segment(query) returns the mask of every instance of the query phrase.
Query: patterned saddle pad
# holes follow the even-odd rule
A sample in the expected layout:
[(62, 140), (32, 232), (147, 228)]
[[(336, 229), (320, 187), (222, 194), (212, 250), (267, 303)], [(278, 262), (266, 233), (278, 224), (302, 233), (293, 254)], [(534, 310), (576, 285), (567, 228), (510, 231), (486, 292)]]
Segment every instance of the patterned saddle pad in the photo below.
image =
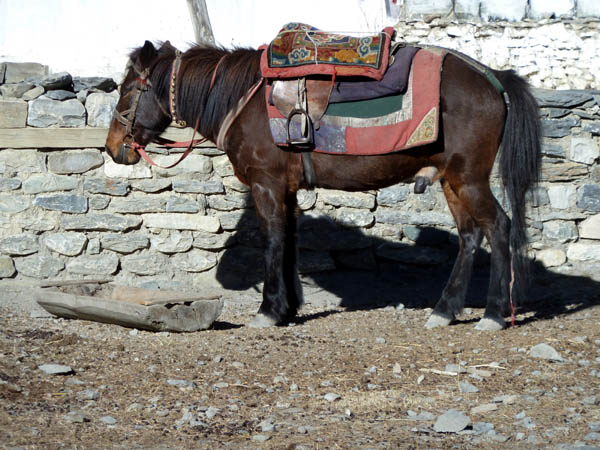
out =
[(261, 70), (264, 78), (295, 78), (309, 75), (364, 76), (378, 80), (382, 78), (387, 68), (393, 28), (389, 27), (377, 34), (363, 37), (357, 37), (324, 32), (312, 26), (300, 23), (289, 23), (282, 28), (277, 36), (263, 53), (261, 61)]
[[(314, 135), (314, 151), (335, 154), (373, 155), (394, 152), (431, 143), (437, 141), (439, 130), (439, 109), (441, 74), (442, 65), (446, 52), (442, 49), (420, 49), (414, 56), (407, 87), (404, 92), (371, 99), (329, 104)], [(269, 101), (270, 90), (269, 85), (265, 93), (271, 133), (274, 141), (278, 146), (287, 146), (286, 119)], [(301, 135), (300, 122), (292, 122), (290, 126), (291, 133), (294, 137)]]

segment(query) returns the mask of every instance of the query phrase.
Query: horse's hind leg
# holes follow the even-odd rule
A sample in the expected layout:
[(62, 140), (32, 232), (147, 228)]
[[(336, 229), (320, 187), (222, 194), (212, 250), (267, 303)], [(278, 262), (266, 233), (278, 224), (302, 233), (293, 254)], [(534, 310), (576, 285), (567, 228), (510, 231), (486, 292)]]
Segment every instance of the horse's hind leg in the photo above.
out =
[(272, 179), (265, 177), (263, 182), (252, 183), (252, 193), (259, 222), (265, 245), (264, 260), (265, 277), (263, 289), (263, 301), (256, 316), (249, 325), (253, 327), (267, 327), (283, 323), (294, 317), (302, 302), (302, 293), (296, 265), (296, 244), (295, 240), (296, 228), (295, 216), (296, 198), (295, 192), (290, 192)]
[(481, 230), (462, 202), (446, 181), (442, 180), (442, 186), (450, 209), (457, 225), (459, 242), (459, 252), (449, 279), (435, 308), (425, 325), (426, 328), (431, 328), (448, 325), (463, 308), (467, 291), (471, 277), (475, 257), (483, 236)]
[[(505, 327), (504, 315), (508, 312), (509, 302), (510, 262), (509, 240), (510, 220), (494, 197), (487, 182), (463, 184), (455, 181), (451, 188), (456, 194), (458, 199), (483, 233), (491, 247), (491, 257), (490, 278), (486, 308), (484, 316), (475, 327), (480, 330), (495, 331)], [(461, 260), (457, 258), (457, 264)]]
[(509, 312), (510, 296), (510, 282), (511, 278), (509, 236), (510, 230), (510, 220), (495, 198), (492, 197), (496, 212), (495, 220), (492, 226), (487, 226), (485, 230), (485, 234), (491, 248), (491, 259), (490, 276), (487, 301), (484, 317), (477, 324), (476, 329), (480, 330), (491, 331), (499, 330), (505, 327), (505, 322), (504, 317)]

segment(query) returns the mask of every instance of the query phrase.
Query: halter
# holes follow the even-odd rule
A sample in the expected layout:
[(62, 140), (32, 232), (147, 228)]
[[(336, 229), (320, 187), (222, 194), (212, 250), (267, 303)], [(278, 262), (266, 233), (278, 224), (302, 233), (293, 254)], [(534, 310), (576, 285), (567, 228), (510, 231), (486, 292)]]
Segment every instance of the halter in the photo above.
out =
[(149, 79), (149, 67), (140, 72), (134, 65), (134, 68), (137, 76), (134, 88), (134, 96), (133, 101), (129, 109), (127, 109), (121, 112), (115, 109), (114, 116), (117, 121), (126, 126), (126, 137), (133, 139), (132, 131), (135, 120), (135, 116), (140, 99), (143, 92), (149, 91), (151, 87), (151, 83)]
[[(133, 101), (129, 109), (121, 112), (115, 109), (114, 116), (117, 121), (126, 127), (126, 132), (125, 139), (127, 139), (132, 143), (124, 143), (125, 147), (129, 147), (139, 153), (142, 158), (152, 165), (168, 169), (177, 165), (191, 153), (193, 146), (206, 142), (209, 138), (194, 139), (197, 130), (200, 122), (200, 118), (197, 119), (192, 136), (192, 140), (183, 142), (176, 142), (165, 138), (157, 137), (152, 141), (169, 148), (187, 148), (180, 158), (175, 163), (168, 166), (161, 166), (154, 162), (145, 151), (145, 147), (135, 142), (133, 131), (136, 115), (137, 108), (142, 94), (147, 91), (151, 90), (152, 84), (149, 78), (150, 74), (149, 67), (140, 72), (135, 65), (133, 67), (137, 76), (134, 88), (134, 96)], [(153, 97), (156, 101), (159, 108), (164, 115), (170, 117), (172, 121), (171, 125), (180, 128), (186, 128), (188, 124), (177, 116), (177, 88), (176, 84), (181, 64), (181, 52), (177, 49), (172, 66), (169, 93), (169, 112), (165, 109), (156, 96)], [(209, 91), (213, 88), (216, 78), (217, 71), (219, 67), (226, 55), (223, 55), (216, 65), (212, 75)]]

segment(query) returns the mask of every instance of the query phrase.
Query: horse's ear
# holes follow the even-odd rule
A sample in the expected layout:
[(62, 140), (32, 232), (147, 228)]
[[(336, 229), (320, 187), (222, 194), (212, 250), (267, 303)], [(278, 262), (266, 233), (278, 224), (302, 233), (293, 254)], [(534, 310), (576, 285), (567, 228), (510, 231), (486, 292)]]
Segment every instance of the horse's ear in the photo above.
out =
[(145, 41), (144, 45), (141, 49), (135, 62), (138, 69), (142, 70), (150, 66), (157, 54), (157, 52), (153, 44), (149, 41)]
[(169, 53), (175, 51), (175, 47), (171, 44), (169, 40), (166, 40), (161, 46), (158, 51), (160, 53)]

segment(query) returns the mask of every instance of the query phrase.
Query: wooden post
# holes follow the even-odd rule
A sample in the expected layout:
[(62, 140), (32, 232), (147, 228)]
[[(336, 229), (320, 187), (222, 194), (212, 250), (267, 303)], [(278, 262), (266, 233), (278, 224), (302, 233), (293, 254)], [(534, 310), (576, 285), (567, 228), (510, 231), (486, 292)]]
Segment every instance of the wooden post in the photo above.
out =
[(205, 0), (187, 0), (196, 40), (197, 43), (214, 43), (214, 38), (207, 8)]

